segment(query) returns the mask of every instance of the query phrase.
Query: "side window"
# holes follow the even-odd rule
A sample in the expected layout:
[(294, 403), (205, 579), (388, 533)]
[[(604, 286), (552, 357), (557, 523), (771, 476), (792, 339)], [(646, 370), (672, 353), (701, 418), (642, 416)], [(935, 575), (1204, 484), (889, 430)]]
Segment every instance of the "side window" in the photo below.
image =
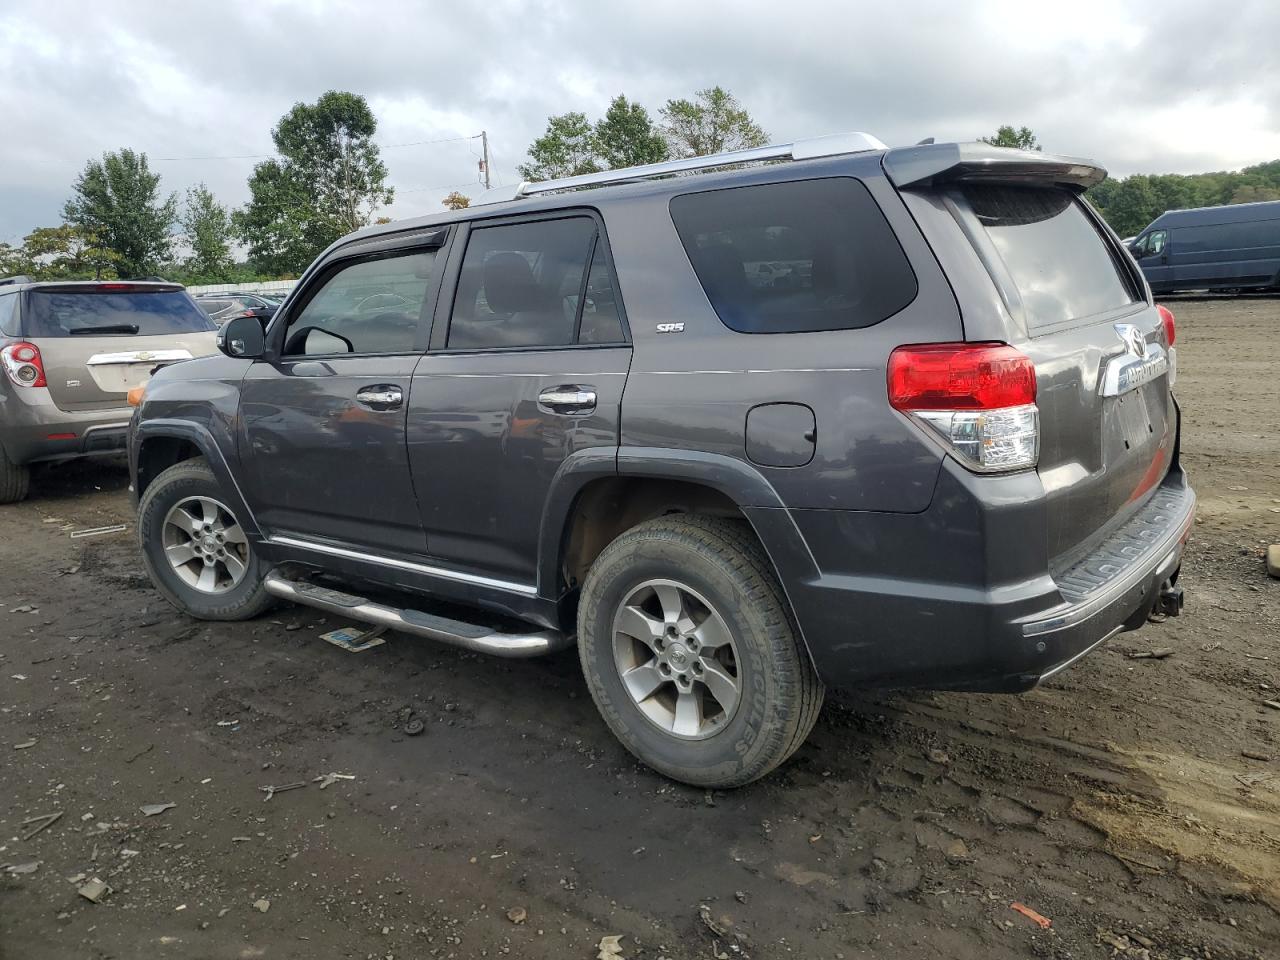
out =
[(1133, 242), (1130, 248), (1131, 252), (1135, 258), (1141, 258), (1149, 254), (1148, 246), (1151, 235), (1145, 235)]
[(1147, 239), (1147, 255), (1159, 255), (1164, 249), (1167, 237), (1167, 231), (1161, 230), (1150, 234)]
[(0, 294), (0, 334), (10, 336), (18, 336), (14, 321), (15, 308), (17, 301), (16, 292), (8, 294)]
[(578, 339), (580, 343), (612, 343), (621, 342), (625, 339), (616, 295), (611, 274), (605, 258), (602, 244), (597, 242), (589, 269)]
[[(592, 294), (584, 295), (584, 279), (589, 287), (588, 261), (596, 244), (596, 222), (587, 216), (474, 228), (463, 259), (448, 332), (447, 348), (478, 349), (573, 345), (580, 311)], [(599, 281), (595, 287), (604, 301), (606, 289), (609, 302), (583, 312), (584, 326), (588, 315), (594, 332), (596, 310), (617, 312), (611, 287)]]
[(310, 298), (301, 311), (292, 315), (285, 335), (285, 355), (409, 353), (413, 351), (420, 317), (433, 277), (436, 250), (418, 250), (354, 262), (330, 275), (318, 292)]
[(671, 216), (698, 279), (722, 323), (742, 333), (808, 332), (860, 328), (876, 324), (907, 306), (916, 296), (918, 282), (891, 228), (865, 186), (852, 178), (833, 178), (723, 189), (674, 197), (670, 206)]

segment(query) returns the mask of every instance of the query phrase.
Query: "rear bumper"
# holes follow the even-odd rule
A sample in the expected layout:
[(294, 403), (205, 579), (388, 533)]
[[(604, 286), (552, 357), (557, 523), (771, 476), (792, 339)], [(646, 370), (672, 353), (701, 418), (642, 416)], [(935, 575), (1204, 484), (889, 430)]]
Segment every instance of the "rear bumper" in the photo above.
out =
[(959, 468), (944, 468), (933, 506), (917, 515), (858, 514), (842, 511), (792, 511), (812, 554), (818, 574), (807, 578), (782, 578), (815, 666), (827, 684), (836, 687), (913, 687), (991, 691), (1022, 691), (1063, 669), (1113, 635), (1145, 624), (1165, 582), (1176, 579), (1195, 513), (1196, 497), (1177, 464), (1144, 507), (1085, 559), (1055, 578), (1048, 571), (1044, 504), (1034, 475), (976, 479)]
[(16, 398), (11, 391), (0, 403), (0, 444), (9, 460), (17, 464), (70, 459), (87, 456), (118, 454), (125, 452), (127, 429), (133, 408), (79, 411), (68, 411), (58, 408), (45, 390), (33, 391), (32, 395)]

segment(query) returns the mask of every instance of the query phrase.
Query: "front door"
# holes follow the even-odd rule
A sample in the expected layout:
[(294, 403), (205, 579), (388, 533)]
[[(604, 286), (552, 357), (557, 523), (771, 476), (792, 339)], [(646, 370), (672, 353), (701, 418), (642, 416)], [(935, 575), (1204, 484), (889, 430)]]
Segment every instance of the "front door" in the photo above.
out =
[(1132, 247), (1132, 251), (1154, 292), (1169, 289), (1175, 280), (1174, 272), (1169, 262), (1170, 252), (1168, 248), (1169, 238), (1168, 231), (1161, 229), (1151, 232), (1139, 238)]
[(589, 448), (617, 448), (620, 403), (631, 356), (605, 239), (594, 216), (560, 214), (553, 218), (521, 220), (471, 228), (451, 304), (441, 304), (431, 350), (413, 374), (408, 431), (409, 454), (430, 554), (451, 567), (527, 587), (535, 585), (540, 522), (552, 481), (565, 459)]
[(406, 423), (411, 375), (425, 345), (426, 323), (433, 303), (437, 248), (426, 247), (342, 258), (316, 277), (290, 307), (283, 327), (272, 329), (273, 358), (255, 363), (242, 384), (239, 446), (247, 501), (268, 534), (350, 545), (378, 553), (423, 553), (425, 544), (406, 451)]

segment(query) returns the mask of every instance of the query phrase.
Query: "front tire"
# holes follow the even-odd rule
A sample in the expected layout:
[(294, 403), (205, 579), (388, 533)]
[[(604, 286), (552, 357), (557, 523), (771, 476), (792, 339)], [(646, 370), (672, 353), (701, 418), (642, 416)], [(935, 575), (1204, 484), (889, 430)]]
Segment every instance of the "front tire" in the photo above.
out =
[(7, 504), (19, 502), (28, 496), (30, 472), (28, 466), (16, 464), (9, 460), (4, 451), (0, 449), (0, 504)]
[(268, 609), (274, 601), (264, 588), (265, 569), (222, 492), (221, 488), (204, 458), (195, 458), (167, 468), (147, 488), (140, 502), (138, 516), (139, 542), (146, 569), (155, 587), (176, 608), (198, 619), (235, 621), (253, 618)]
[(806, 738), (819, 714), (825, 691), (797, 637), (783, 592), (760, 545), (744, 523), (711, 517), (675, 515), (644, 522), (614, 540), (593, 563), (583, 586), (578, 616), (579, 652), (588, 686), (605, 722), (627, 749), (643, 762), (671, 778), (702, 787), (735, 787), (764, 776), (791, 755)]

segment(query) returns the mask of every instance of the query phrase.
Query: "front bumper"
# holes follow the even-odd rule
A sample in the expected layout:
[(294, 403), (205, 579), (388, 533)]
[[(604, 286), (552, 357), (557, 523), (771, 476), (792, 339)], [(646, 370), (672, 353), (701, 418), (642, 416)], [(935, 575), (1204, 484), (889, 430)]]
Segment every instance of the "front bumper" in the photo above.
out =
[(1193, 523), (1196, 497), (1176, 464), (1148, 502), (1088, 557), (1054, 577), (1047, 568), (1048, 542), (1038, 479), (1029, 474), (984, 479), (945, 465), (932, 506), (919, 515), (855, 513), (851, 511), (790, 511), (815, 563), (815, 576), (782, 578), (807, 647), (823, 682), (835, 687), (905, 687), (986, 691), (1024, 691), (1069, 665), (1109, 637), (1144, 624), (1166, 582), (1176, 580), (1185, 543)]

